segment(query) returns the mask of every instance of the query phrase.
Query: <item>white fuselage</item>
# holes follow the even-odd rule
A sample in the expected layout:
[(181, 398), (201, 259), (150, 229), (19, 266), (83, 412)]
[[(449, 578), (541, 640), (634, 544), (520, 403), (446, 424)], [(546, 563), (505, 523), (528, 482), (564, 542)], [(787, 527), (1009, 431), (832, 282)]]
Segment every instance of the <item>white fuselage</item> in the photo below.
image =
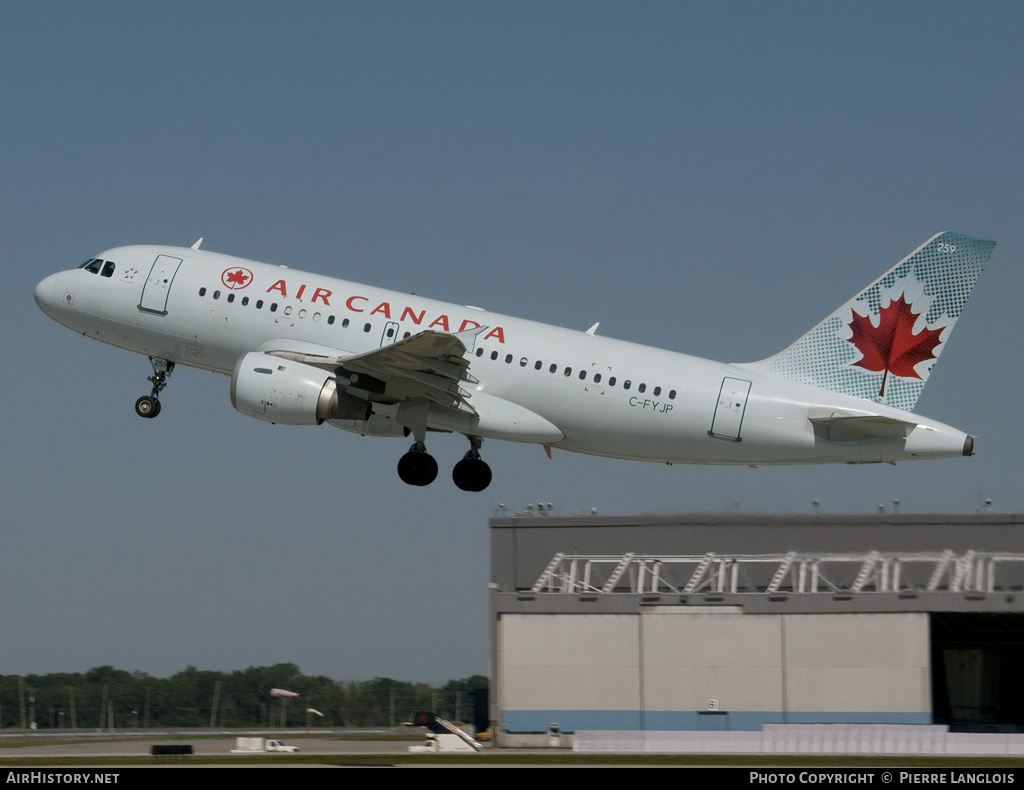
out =
[[(965, 454), (968, 435), (941, 424), (879, 404), (766, 375), (757, 365), (728, 364), (354, 283), (292, 269), (190, 248), (135, 246), (108, 250), (97, 257), (116, 264), (111, 276), (79, 268), (52, 275), (37, 285), (36, 300), (49, 316), (83, 335), (155, 358), (230, 375), (241, 355), (254, 351), (331, 349), (340, 357), (362, 354), (424, 331), (464, 334), (473, 383), (465, 385), (470, 406), (506, 402), (541, 418), (517, 435), (516, 420), (492, 428), (483, 412), (477, 422), (453, 424), (434, 413), (429, 427), (479, 436), (535, 442), (575, 452), (647, 461), (712, 464), (756, 464), (894, 461)], [(886, 435), (831, 441), (809, 418), (825, 408), (912, 424), (905, 436)], [(481, 326), (475, 337), (464, 333)]]

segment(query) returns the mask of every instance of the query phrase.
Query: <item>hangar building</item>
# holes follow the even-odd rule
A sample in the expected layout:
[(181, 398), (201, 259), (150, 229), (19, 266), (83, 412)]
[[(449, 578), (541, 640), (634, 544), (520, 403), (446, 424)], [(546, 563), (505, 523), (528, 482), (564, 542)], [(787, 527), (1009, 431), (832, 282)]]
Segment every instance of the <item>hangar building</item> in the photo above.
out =
[(617, 517), (503, 517), (490, 520), (492, 647), (491, 718), (497, 734), (587, 730), (758, 730), (768, 723), (948, 724), (951, 730), (1024, 733), (1024, 515), (963, 515), (792, 516), (708, 515)]

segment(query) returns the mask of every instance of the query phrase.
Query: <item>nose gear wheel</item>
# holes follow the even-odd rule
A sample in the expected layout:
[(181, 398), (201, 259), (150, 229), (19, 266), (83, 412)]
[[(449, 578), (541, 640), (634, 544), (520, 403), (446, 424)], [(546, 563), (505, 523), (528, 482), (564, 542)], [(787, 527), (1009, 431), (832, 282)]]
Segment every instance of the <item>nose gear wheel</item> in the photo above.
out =
[(135, 402), (135, 411), (140, 417), (149, 418), (154, 418), (160, 413), (161, 407), (160, 401), (153, 397), (147, 396), (142, 396)]
[(167, 380), (174, 367), (174, 363), (161, 358), (149, 358), (155, 374), (147, 379), (153, 384), (150, 396), (139, 397), (135, 404), (135, 411), (140, 417), (149, 418), (154, 418), (160, 413), (161, 409), (159, 394), (167, 385)]

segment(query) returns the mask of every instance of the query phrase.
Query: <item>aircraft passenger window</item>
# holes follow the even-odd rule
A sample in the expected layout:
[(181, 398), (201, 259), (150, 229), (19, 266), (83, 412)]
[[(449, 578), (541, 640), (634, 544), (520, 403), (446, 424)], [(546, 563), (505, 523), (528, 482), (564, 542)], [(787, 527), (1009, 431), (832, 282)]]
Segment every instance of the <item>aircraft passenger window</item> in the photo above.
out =
[(333, 325), (335, 321), (335, 316), (331, 314), (328, 318), (327, 322), (329, 325)]
[(315, 312), (313, 316), (313, 321), (318, 323), (321, 319), (321, 315), (319, 312)]
[(653, 391), (653, 395), (658, 397), (661, 393), (661, 388), (660, 386), (656, 386)]
[(202, 297), (205, 296), (206, 292), (206, 288), (202, 287), (199, 291), (199, 295)]
[(405, 332), (403, 335), (403, 339), (405, 339), (411, 337), (411, 333), (409, 332)]
[(585, 380), (586, 376), (586, 371), (582, 369), (579, 373), (579, 379), (581, 380)]
[(572, 371), (572, 367), (566, 367), (564, 371), (564, 375), (567, 377), (571, 376)]
[(386, 332), (386, 336), (389, 338), (393, 337), (395, 332), (394, 328), (389, 327)]
[(115, 263), (107, 261), (104, 265), (103, 270), (101, 276), (110, 278), (113, 274), (115, 269)]
[(623, 383), (623, 387), (625, 390), (629, 390), (631, 386), (631, 380), (627, 380)]
[(475, 353), (477, 357), (482, 357), (482, 356), (484, 352), (483, 348), (477, 348)]
[(277, 303), (271, 303), (270, 308), (269, 308), (271, 312), (276, 312), (277, 308)]
[(348, 318), (344, 318), (346, 319), (343, 319), (342, 325), (343, 329), (348, 327), (350, 322)]
[(234, 301), (235, 294), (232, 293), (227, 296), (227, 302), (231, 303), (235, 302)]
[(549, 372), (553, 374), (557, 371), (557, 364), (553, 363), (549, 368)]
[(522, 357), (520, 361), (520, 366), (522, 367), (526, 367), (528, 363), (528, 359), (526, 357)]
[(220, 292), (219, 290), (214, 292), (213, 297), (215, 299), (219, 299), (220, 297)]
[(615, 386), (617, 380), (616, 377), (610, 377), (609, 382), (609, 386)]
[(513, 358), (511, 354), (507, 354), (505, 360), (506, 364), (510, 364), (511, 363)]
[(641, 394), (642, 393), (646, 391), (646, 383), (642, 383), (638, 386), (638, 390)]
[(491, 360), (496, 360), (498, 357), (498, 353), (496, 350), (492, 352), (490, 356)]
[(669, 399), (675, 399), (676, 395), (676, 391), (675, 390), (671, 390), (669, 394)]
[(539, 371), (540, 370), (541, 370), (543, 365), (542, 361), (538, 360), (535, 364), (535, 369)]
[(242, 298), (241, 303), (243, 306), (247, 306), (249, 302), (249, 298), (250, 297), (246, 296)]
[(299, 311), (299, 315), (298, 317), (303, 320), (306, 316), (307, 312), (304, 308)]
[(598, 374), (595, 374), (593, 379), (594, 383), (600, 383), (602, 377), (600, 373), (596, 373)]
[(292, 311), (292, 307), (290, 305), (285, 307), (283, 313), (287, 316), (291, 315)]
[(371, 330), (371, 324), (367, 322), (364, 326), (364, 332), (369, 333)]
[(263, 305), (263, 300), (257, 300), (256, 304), (256, 308), (258, 309), (262, 309)]

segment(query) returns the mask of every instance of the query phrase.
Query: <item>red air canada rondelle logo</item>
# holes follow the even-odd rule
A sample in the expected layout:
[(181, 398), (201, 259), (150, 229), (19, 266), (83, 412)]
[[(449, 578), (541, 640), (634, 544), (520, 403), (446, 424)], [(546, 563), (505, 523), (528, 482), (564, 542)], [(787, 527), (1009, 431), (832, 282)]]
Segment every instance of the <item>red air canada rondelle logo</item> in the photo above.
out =
[(245, 268), (239, 267), (223, 270), (221, 278), (222, 282), (225, 287), (231, 290), (238, 290), (244, 288), (252, 282), (253, 276), (251, 271)]
[(922, 378), (914, 369), (919, 363), (936, 358), (934, 351), (940, 342), (940, 335), (945, 327), (931, 328), (925, 327), (917, 334), (912, 330), (921, 313), (915, 313), (902, 294), (897, 301), (891, 301), (886, 307), (880, 307), (878, 325), (873, 324), (870, 316), (861, 316), (854, 312), (849, 327), (853, 331), (849, 341), (863, 354), (862, 358), (853, 364), (873, 372), (884, 372), (878, 397), (883, 397), (888, 374), (908, 378)]

